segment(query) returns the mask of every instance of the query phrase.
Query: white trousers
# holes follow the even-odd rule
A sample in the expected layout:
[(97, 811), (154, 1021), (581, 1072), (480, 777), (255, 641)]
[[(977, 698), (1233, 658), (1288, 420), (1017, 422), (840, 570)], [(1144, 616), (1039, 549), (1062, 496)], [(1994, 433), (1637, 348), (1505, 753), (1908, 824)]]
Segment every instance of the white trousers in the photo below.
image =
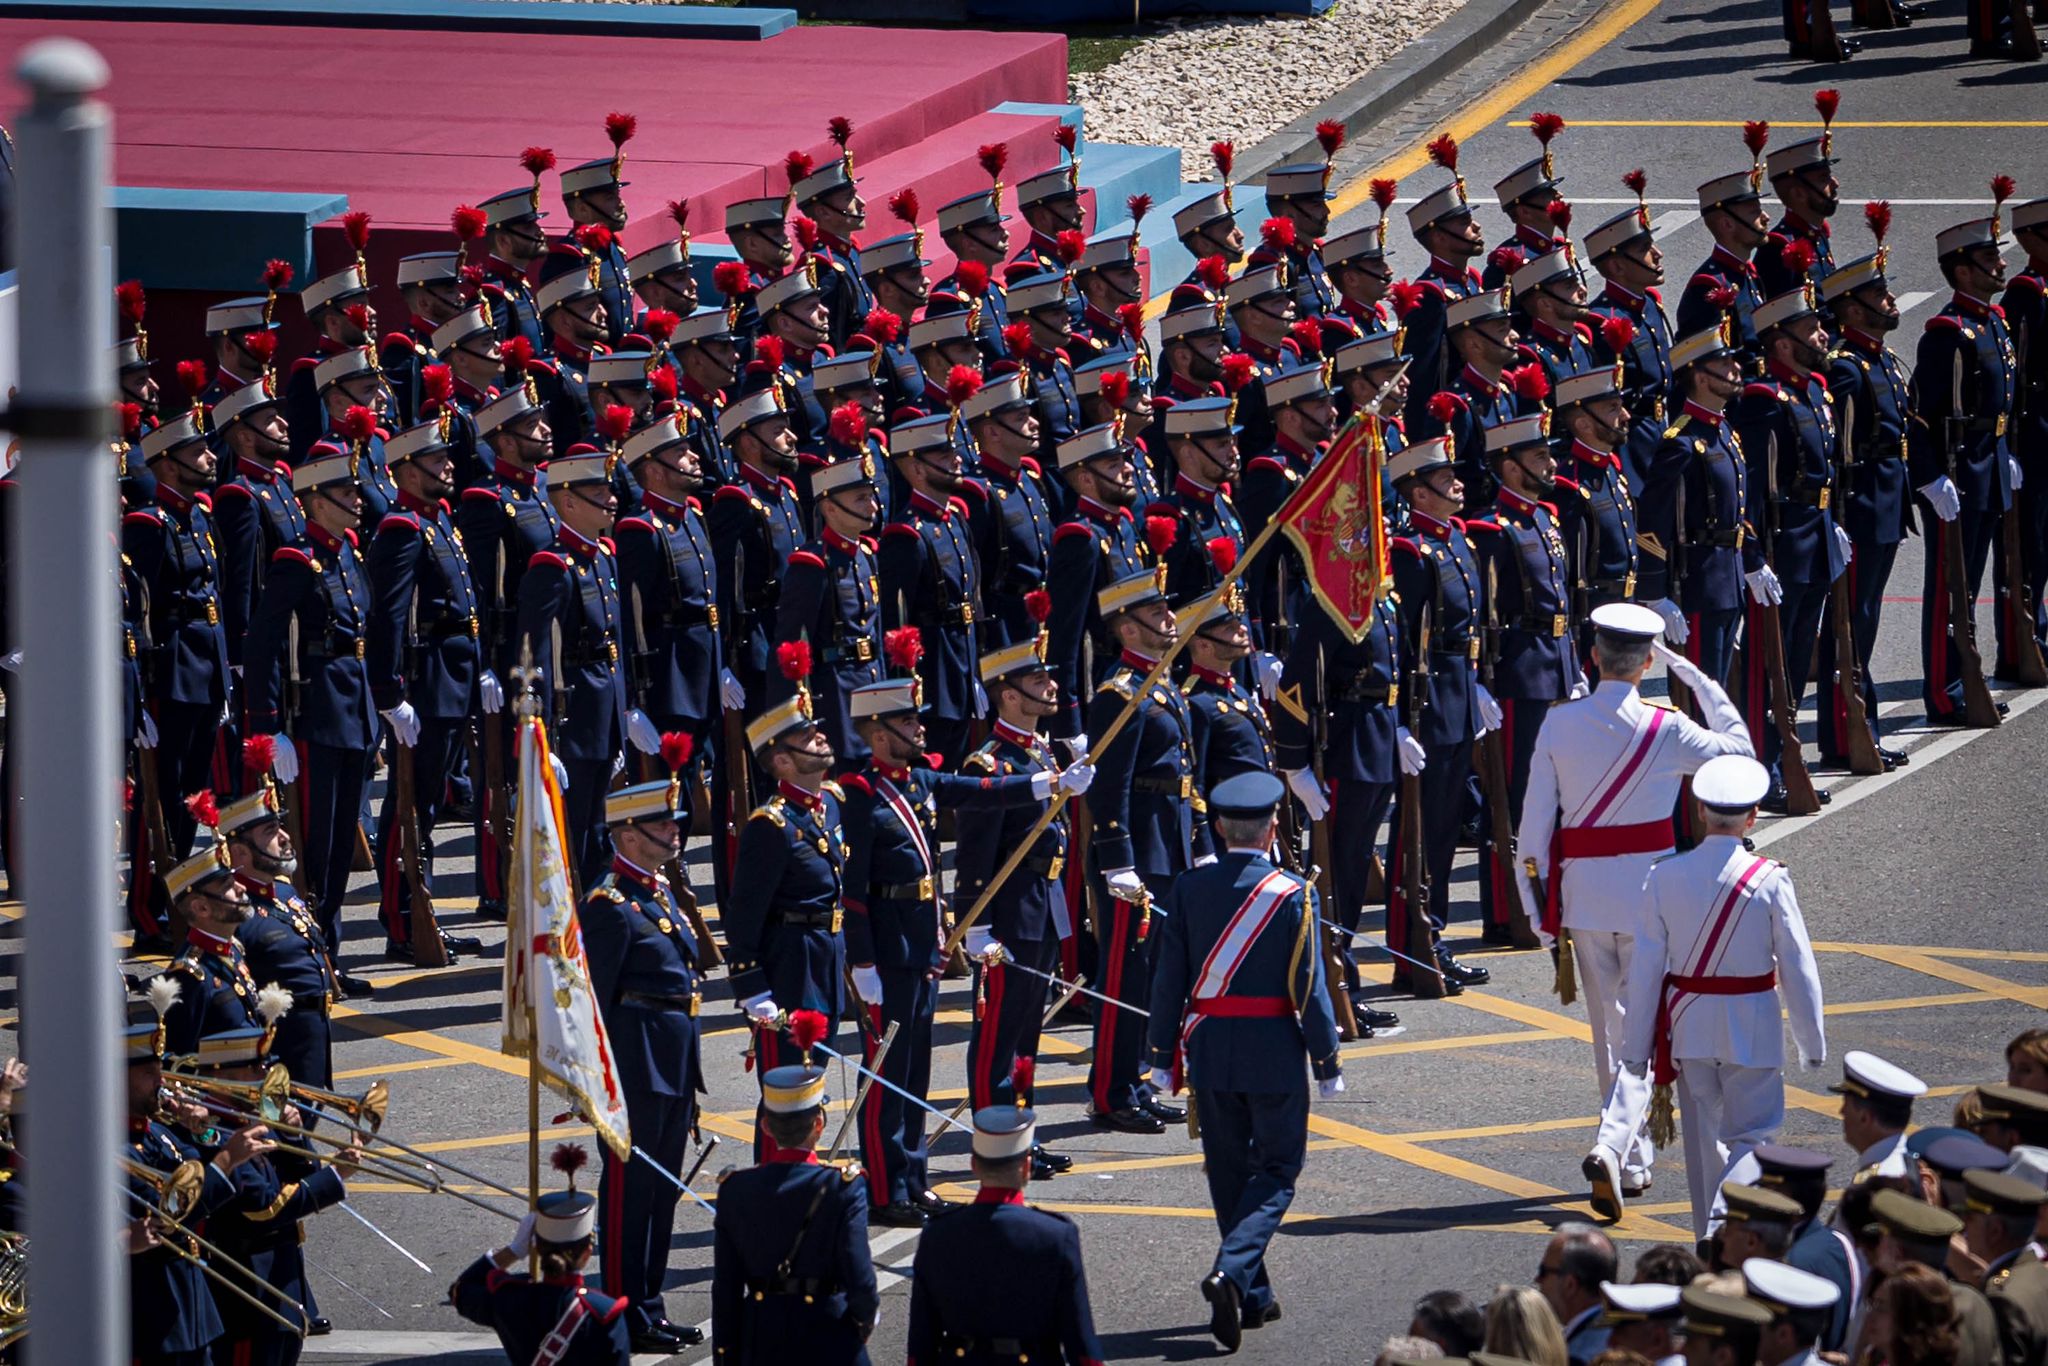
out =
[[(1625, 991), (1633, 949), (1633, 936), (1622, 932), (1573, 929), (1569, 932), (1579, 979), (1579, 991), (1587, 1011), (1600, 1098), (1604, 1109), (1621, 1069), (1621, 1051), (1625, 1041)], [(1624, 1184), (1631, 1186), (1647, 1185), (1655, 1150), (1643, 1129), (1640, 1112), (1627, 1145), (1609, 1144), (1620, 1160)], [(1645, 1083), (1642, 1105), (1647, 1106), (1648, 1091)]]
[[(1726, 1210), (1720, 1188), (1738, 1165), (1758, 1148), (1775, 1141), (1783, 1125), (1785, 1109), (1782, 1069), (1737, 1066), (1708, 1058), (1678, 1059), (1677, 1098), (1680, 1128), (1696, 1237), (1706, 1239), (1721, 1225)], [(1598, 1142), (1617, 1154), (1642, 1135), (1652, 1089), (1648, 1075), (1620, 1069), (1603, 1107)]]

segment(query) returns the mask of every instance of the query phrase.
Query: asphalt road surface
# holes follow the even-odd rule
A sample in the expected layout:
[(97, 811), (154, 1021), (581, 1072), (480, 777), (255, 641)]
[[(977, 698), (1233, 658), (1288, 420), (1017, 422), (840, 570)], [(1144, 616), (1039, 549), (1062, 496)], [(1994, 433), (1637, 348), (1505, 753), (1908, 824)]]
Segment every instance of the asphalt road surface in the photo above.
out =
[[(1817, 125), (1810, 91), (1825, 84), (1843, 90), (1837, 141), (1846, 196), (1835, 252), (1844, 261), (1866, 250), (1859, 205), (1880, 196), (1895, 205), (1893, 278), (1905, 304), (1904, 355), (1942, 296), (1931, 247), (1938, 228), (1983, 212), (1992, 174), (2014, 173), (2024, 196), (2048, 188), (2042, 94), (2048, 69), (1968, 62), (1956, 0), (1909, 30), (1871, 36), (1857, 60), (1834, 69), (1789, 64), (1767, 0), (1626, 0), (1560, 4), (1386, 127), (1357, 131), (1333, 182), (1353, 226), (1368, 175), (1400, 174), (1406, 200), (1441, 183), (1420, 144), (1447, 127), (1461, 138), (1473, 200), (1489, 207), (1491, 182), (1536, 151), (1524, 125), (1531, 109), (1557, 109), (1571, 125), (1556, 146), (1581, 233), (1631, 200), (1618, 177), (1643, 165), (1670, 274), (1669, 301), (1709, 247), (1691, 198), (1701, 180), (1746, 167), (1740, 122), (1767, 117), (1786, 141)], [(1549, 1227), (1587, 1213), (1578, 1171), (1598, 1110), (1582, 1008), (1556, 1004), (1547, 955), (1485, 952), (1494, 985), (1437, 1004), (1390, 999), (1402, 1032), (1346, 1047), (1347, 1094), (1313, 1106), (1310, 1160), (1271, 1263), (1286, 1317), (1247, 1337), (1244, 1358), (1311, 1364), (1366, 1362), (1422, 1293), (1450, 1286), (1484, 1298), (1497, 1283), (1530, 1281)], [(2042, 772), (2048, 771), (2048, 693), (2012, 693), (2009, 722), (1996, 732), (1925, 731), (1916, 683), (1921, 543), (1900, 553), (1877, 661), (1889, 741), (1912, 750), (1911, 766), (1879, 779), (1820, 774), (1835, 800), (1818, 818), (1767, 822), (1759, 843), (1791, 865), (1819, 955), (1828, 1008), (1829, 1066), (1793, 1077), (1786, 1139), (1847, 1156), (1826, 1087), (1845, 1048), (1875, 1049), (1930, 1081), (1921, 1122), (1944, 1122), (1954, 1093), (2002, 1075), (2001, 1045), (2048, 1006), (2048, 947), (2039, 934)], [(524, 1065), (497, 1052), (500, 927), (473, 921), (467, 831), (443, 829), (443, 908), (449, 928), (485, 936), (485, 957), (432, 973), (381, 963), (372, 905), (348, 910), (350, 967), (378, 981), (376, 997), (339, 1008), (339, 1086), (391, 1082), (390, 1131), (494, 1181), (522, 1189), (526, 1174)], [(1077, 1159), (1074, 1170), (1030, 1193), (1080, 1222), (1097, 1322), (1111, 1360), (1195, 1360), (1213, 1353), (1196, 1287), (1215, 1245), (1195, 1144), (1178, 1130), (1156, 1138), (1098, 1134), (1083, 1117), (1085, 1030), (1049, 1033), (1039, 1069), (1044, 1138)], [(351, 1183), (352, 1203), (430, 1266), (424, 1273), (339, 1210), (310, 1221), (306, 1242), (321, 1305), (337, 1331), (307, 1344), (312, 1362), (497, 1361), (502, 1354), (440, 1303), (460, 1267), (509, 1233), (511, 1224), (450, 1198), (366, 1177)], [(724, 1139), (706, 1172), (743, 1162), (755, 1083), (739, 1067), (743, 1040), (722, 1000), (706, 1011), (707, 1133)], [(680, 1211), (666, 1306), (678, 1324), (709, 1318), (709, 1216), (686, 1204)], [(1676, 1152), (1616, 1231), (1628, 1256), (1657, 1241), (1692, 1242)], [(914, 1233), (878, 1229), (873, 1248), (886, 1287), (875, 1360), (901, 1360)], [(947, 984), (932, 1099), (946, 1109), (958, 1102), (970, 1004), (964, 983)], [(1478, 953), (1472, 854), (1460, 854), (1454, 945)], [(965, 1193), (965, 1140), (957, 1134), (934, 1144), (941, 1194)], [(541, 1111), (546, 1141), (584, 1136), (550, 1096)], [(1388, 977), (1373, 918), (1357, 949), (1368, 978)], [(1403, 275), (1421, 265), (1403, 224), (1391, 233)], [(1480, 218), (1497, 241), (1502, 218), (1485, 206)]]

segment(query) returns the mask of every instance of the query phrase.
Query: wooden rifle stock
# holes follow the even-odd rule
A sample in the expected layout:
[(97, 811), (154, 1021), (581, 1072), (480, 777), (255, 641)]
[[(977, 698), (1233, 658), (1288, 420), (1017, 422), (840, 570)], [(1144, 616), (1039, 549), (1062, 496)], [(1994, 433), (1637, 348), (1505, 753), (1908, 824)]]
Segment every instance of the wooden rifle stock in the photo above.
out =
[[(1821, 805), (1806, 767), (1792, 703), (1785, 659), (1781, 615), (1777, 604), (1756, 604), (1754, 618), (1762, 654), (1772, 720), (1781, 740), (1780, 766), (1788, 815), (1803, 816), (1817, 813)], [(1775, 534), (1778, 518), (1778, 444), (1774, 430), (1768, 444), (1766, 470), (1768, 485), (1765, 556), (1767, 565), (1775, 560)]]
[[(1317, 890), (1330, 919), (1329, 931), (1324, 934), (1325, 986), (1341, 1040), (1350, 1041), (1359, 1037), (1359, 1030), (1349, 991), (1352, 969), (1349, 953), (1349, 936), (1338, 917), (1334, 883), (1334, 846), (1327, 813), (1311, 825), (1311, 855), (1315, 865)], [(1311, 770), (1321, 791), (1329, 792), (1323, 773), (1323, 758), (1327, 745), (1327, 708), (1323, 656), (1319, 648), (1316, 664), (1315, 748)]]
[[(2023, 550), (2019, 490), (2015, 490), (2013, 498), (2002, 517), (2001, 546), (2005, 585), (2000, 606), (2004, 616), (2012, 676), (2017, 682), (2030, 687), (2048, 686), (2048, 660), (2044, 660), (2034, 618), (2034, 586), (2028, 578)], [(2016, 435), (2028, 417), (2023, 404), (2027, 393), (2026, 368), (2028, 364), (2031, 338), (2023, 326), (2015, 350), (2019, 400), (2015, 405), (2014, 426)]]
[[(1986, 683), (1976, 637), (1975, 619), (1967, 583), (1959, 517), (1954, 521), (1940, 523), (1941, 550), (1948, 597), (1949, 632), (1957, 653), (1963, 689), (1966, 724), (1972, 728), (1995, 728), (2002, 720)], [(1962, 401), (1964, 360), (1959, 349), (1955, 354), (1952, 369), (1951, 409), (1948, 418), (1947, 466), (1952, 484), (1957, 470), (1966, 419)]]
[[(1880, 774), (1884, 768), (1873, 734), (1862, 689), (1862, 667), (1854, 636), (1849, 577), (1847, 573), (1835, 579), (1830, 589), (1830, 613), (1835, 644), (1836, 668), (1836, 689), (1843, 711), (1845, 735), (1843, 756), (1851, 773), (1865, 775)], [(1845, 397), (1841, 433), (1842, 457), (1840, 462), (1845, 490), (1856, 466), (1854, 446), (1856, 437), (1854, 397)], [(1832, 718), (1819, 718), (1822, 725), (1832, 724)]]
[(392, 771), (395, 832), (400, 842), (400, 857), (411, 900), (411, 942), (416, 966), (443, 967), (450, 961), (426, 881), (416, 794), (413, 749), (399, 743), (394, 734), (392, 748)]
[[(1439, 999), (1446, 991), (1427, 908), (1432, 894), (1423, 829), (1420, 775), (1403, 771), (1400, 780), (1400, 820), (1397, 832), (1403, 863), (1402, 893), (1410, 961), (1407, 966), (1413, 994), (1420, 999)], [(1421, 730), (1422, 695), (1429, 684), (1430, 604), (1425, 601), (1420, 611), (1415, 663), (1404, 699), (1407, 728), (1412, 736)], [(1464, 670), (1470, 666), (1461, 659), (1456, 666)]]
[[(1513, 888), (1524, 875), (1517, 859), (1517, 833), (1510, 809), (1508, 760), (1501, 731), (1491, 730), (1476, 742), (1475, 761), (1487, 807), (1490, 836), (1488, 842), (1503, 888)], [(1493, 689), (1498, 658), (1500, 630), (1497, 602), (1497, 574), (1494, 561), (1488, 560), (1486, 572), (1486, 616), (1481, 676), (1490, 693)], [(1510, 897), (1508, 928), (1512, 945), (1518, 948), (1541, 948), (1541, 940), (1517, 894)], [(1539, 911), (1544, 902), (1540, 895), (1537, 901)]]

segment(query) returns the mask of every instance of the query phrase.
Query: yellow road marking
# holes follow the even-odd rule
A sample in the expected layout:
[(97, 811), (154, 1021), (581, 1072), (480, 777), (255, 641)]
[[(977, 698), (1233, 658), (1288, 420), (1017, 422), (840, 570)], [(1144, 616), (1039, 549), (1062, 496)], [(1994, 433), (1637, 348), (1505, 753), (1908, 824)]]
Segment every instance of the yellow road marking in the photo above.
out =
[(438, 1057), (373, 1067), (356, 1068), (335, 1072), (333, 1076), (336, 1082), (366, 1078), (377, 1079), (396, 1074), (436, 1069), (462, 1065), (463, 1060), (444, 1057)]
[(1949, 1006), (1953, 1005), (1977, 1003), (1998, 998), (1992, 993), (1974, 990), (1940, 995), (1884, 999), (1861, 1002), (1850, 1002), (1827, 1005), (1823, 1013), (1829, 1016)]
[(1598, 1124), (1599, 1116), (1523, 1122), (1465, 1128), (1402, 1133), (1398, 1136), (1409, 1143), (1431, 1143), (1496, 1137), (1520, 1134), (1563, 1131), (1592, 1128)]
[(1918, 950), (1865, 950), (1867, 957), (2039, 1009), (2048, 1007), (2048, 988), (2029, 987), (1958, 965), (1944, 962)]
[(1560, 1037), (1554, 1031), (1539, 1029), (1460, 1036), (1438, 1039), (1398, 1039), (1382, 1042), (1368, 1042), (1344, 1048), (1340, 1052), (1340, 1058), (1349, 1059), (1543, 1041)]

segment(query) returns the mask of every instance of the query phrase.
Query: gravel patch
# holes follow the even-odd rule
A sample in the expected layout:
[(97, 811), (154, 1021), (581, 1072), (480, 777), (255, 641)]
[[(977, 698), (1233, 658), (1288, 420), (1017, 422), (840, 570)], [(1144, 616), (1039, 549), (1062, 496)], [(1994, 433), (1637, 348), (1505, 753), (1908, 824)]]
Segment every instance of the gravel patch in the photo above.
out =
[(1218, 17), (1163, 22), (1158, 32), (1112, 66), (1073, 78), (1071, 97), (1085, 108), (1088, 137), (1110, 143), (1172, 145), (1181, 149), (1184, 180), (1212, 180), (1211, 142), (1232, 139), (1241, 153), (1383, 62), (1461, 7), (1465, 0), (1339, 0), (1323, 17)]

